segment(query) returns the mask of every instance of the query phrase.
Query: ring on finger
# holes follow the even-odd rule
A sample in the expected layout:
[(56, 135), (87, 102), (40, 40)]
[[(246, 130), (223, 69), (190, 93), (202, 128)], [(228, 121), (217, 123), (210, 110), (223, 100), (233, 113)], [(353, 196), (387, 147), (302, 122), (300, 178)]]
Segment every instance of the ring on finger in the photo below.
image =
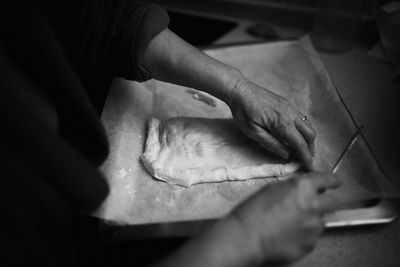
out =
[(300, 117), (303, 122), (308, 122), (309, 120), (307, 116), (302, 113), (299, 113)]

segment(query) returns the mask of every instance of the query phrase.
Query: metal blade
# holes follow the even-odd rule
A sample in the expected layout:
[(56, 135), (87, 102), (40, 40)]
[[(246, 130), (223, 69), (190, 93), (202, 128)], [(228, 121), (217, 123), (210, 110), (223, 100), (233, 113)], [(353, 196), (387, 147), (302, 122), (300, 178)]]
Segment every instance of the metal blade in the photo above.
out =
[(361, 132), (361, 131), (364, 126), (365, 125), (361, 125), (353, 135), (338, 158), (338, 159), (331, 169), (331, 173), (335, 173), (339, 167), (348, 151), (350, 150), (355, 143), (357, 139), (357, 137)]

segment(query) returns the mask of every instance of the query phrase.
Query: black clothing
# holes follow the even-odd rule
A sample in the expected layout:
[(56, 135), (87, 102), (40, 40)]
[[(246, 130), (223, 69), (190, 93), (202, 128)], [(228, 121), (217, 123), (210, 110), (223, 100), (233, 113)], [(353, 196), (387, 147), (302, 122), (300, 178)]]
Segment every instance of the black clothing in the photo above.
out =
[(96, 208), (108, 194), (108, 186), (97, 169), (107, 156), (108, 146), (105, 133), (99, 119), (99, 114), (113, 76), (120, 76), (132, 80), (143, 81), (151, 77), (142, 64), (144, 51), (151, 39), (168, 26), (168, 15), (157, 5), (140, 3), (128, 0), (88, 0), (42, 1), (15, 0), (0, 5), (0, 146), (1, 150), (0, 167), (0, 205), (3, 218), (0, 226), (1, 266), (15, 265), (62, 266), (76, 265), (76, 226), (82, 212), (89, 212)]

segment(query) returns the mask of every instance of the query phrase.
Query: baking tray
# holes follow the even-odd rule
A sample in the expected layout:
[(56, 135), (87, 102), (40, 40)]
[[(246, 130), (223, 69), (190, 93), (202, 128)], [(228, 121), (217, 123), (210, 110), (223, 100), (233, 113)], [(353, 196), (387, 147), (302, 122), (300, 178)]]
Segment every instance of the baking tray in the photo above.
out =
[[(101, 118), (104, 124), (110, 143), (110, 154), (101, 169), (110, 185), (110, 194), (95, 215), (103, 219), (106, 236), (118, 239), (131, 239), (174, 236), (183, 236), (195, 234), (215, 220), (225, 216), (239, 203), (263, 186), (276, 182), (276, 179), (257, 179), (246, 181), (201, 184), (186, 188), (168, 184), (154, 179), (146, 172), (139, 160), (146, 137), (146, 123), (152, 116), (162, 120), (178, 116), (224, 118), (232, 117), (229, 109), (224, 103), (207, 95), (212, 101), (205, 101), (192, 89), (152, 80), (145, 83), (139, 83), (116, 79), (111, 89)], [(298, 40), (289, 40), (270, 43), (258, 43), (214, 48), (205, 50), (209, 55), (238, 68), (253, 81), (288, 98), (298, 109), (309, 115), (318, 134), (316, 145), (317, 156), (315, 162), (318, 170), (329, 170), (358, 126), (335, 88), (320, 59), (311, 44), (307, 36)], [(343, 186), (334, 193), (345, 203), (353, 203), (350, 209), (338, 211), (325, 217), (327, 227), (341, 227), (381, 223), (388, 223), (397, 217), (398, 208), (397, 193), (387, 181), (383, 171), (362, 133), (357, 142), (347, 154), (337, 173), (341, 178)]]

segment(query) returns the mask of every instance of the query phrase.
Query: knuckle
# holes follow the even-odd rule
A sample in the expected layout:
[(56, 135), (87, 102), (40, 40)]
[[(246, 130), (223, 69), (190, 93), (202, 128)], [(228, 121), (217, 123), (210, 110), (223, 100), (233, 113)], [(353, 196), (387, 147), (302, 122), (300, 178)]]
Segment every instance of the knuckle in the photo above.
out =
[(274, 126), (276, 128), (281, 127), (285, 125), (285, 118), (284, 114), (279, 108), (273, 110), (266, 116), (267, 122), (271, 127), (273, 130)]
[(293, 177), (293, 178), (287, 181), (287, 184), (293, 188), (297, 190), (299, 187), (300, 180), (302, 180), (302, 178), (298, 177)]
[(273, 145), (274, 145), (268, 137), (259, 129), (257, 128), (255, 128), (250, 131), (249, 130), (248, 137), (249, 137), (255, 141), (260, 145), (266, 149), (273, 149)]
[(254, 123), (252, 119), (249, 119), (249, 117), (243, 114), (242, 115), (239, 120), (240, 123), (247, 131), (252, 132), (254, 131)]
[(304, 139), (300, 139), (298, 143), (299, 153), (300, 153), (304, 154), (307, 150), (308, 152), (308, 146)]
[(272, 130), (273, 132), (287, 143), (291, 144), (295, 142), (294, 141), (293, 135), (294, 129), (293, 125), (291, 121), (284, 117), (280, 117), (277, 122), (274, 126)]
[(286, 118), (282, 118), (282, 126), (286, 127), (285, 128), (285, 130), (289, 131), (293, 131), (295, 130), (293, 126), (293, 122), (290, 119)]
[(297, 205), (299, 209), (307, 213), (304, 214), (309, 214), (307, 215), (314, 214), (319, 208), (319, 203), (316, 203), (314, 190), (312, 185), (309, 180), (302, 180), (298, 183), (297, 188), (297, 194), (298, 192), (297, 201)]
[(310, 209), (313, 211), (317, 212), (321, 209), (321, 205), (320, 201), (316, 198), (315, 198), (311, 200), (310, 203)]
[(312, 188), (312, 184), (310, 180), (311, 179), (307, 179), (304, 178), (300, 179), (299, 178), (297, 185), (298, 189), (300, 189), (302, 191), (308, 191)]
[(337, 176), (333, 174), (327, 173), (328, 174), (321, 175), (322, 180), (323, 178), (324, 184), (324, 185), (328, 187), (329, 186), (339, 185), (340, 184), (340, 180), (339, 180), (338, 176)]
[(253, 121), (249, 119), (245, 116), (244, 115), (240, 115), (235, 117), (236, 122), (240, 129), (245, 133), (251, 138), (253, 139), (255, 132)]

